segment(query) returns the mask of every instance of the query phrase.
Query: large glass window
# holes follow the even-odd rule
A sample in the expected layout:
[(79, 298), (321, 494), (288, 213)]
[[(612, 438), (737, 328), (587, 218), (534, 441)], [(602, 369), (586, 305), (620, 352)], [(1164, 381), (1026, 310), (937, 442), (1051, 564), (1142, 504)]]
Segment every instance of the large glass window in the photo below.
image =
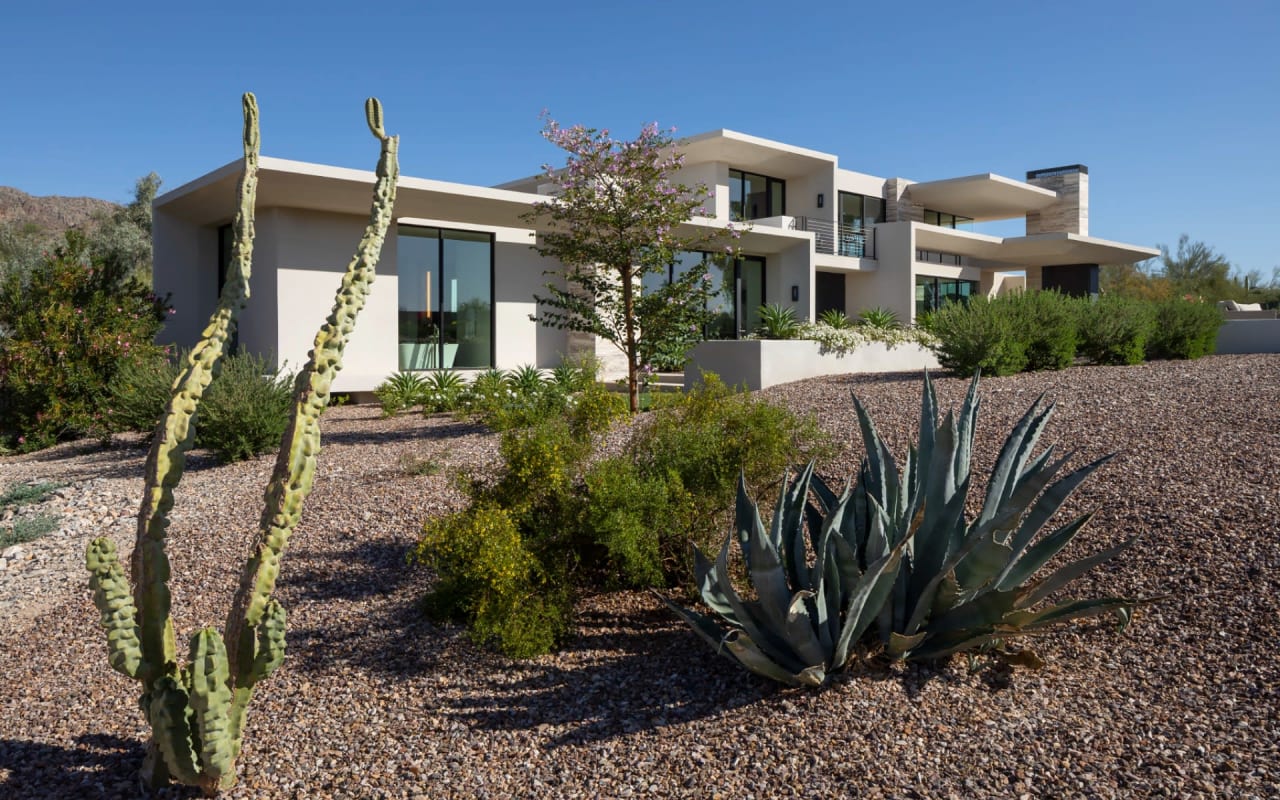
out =
[(399, 367), (403, 370), (416, 370), (490, 367), (493, 363), (492, 235), (487, 233), (406, 226), (398, 229), (397, 250), (397, 267), (399, 286)]
[(846, 192), (839, 192), (838, 220), (839, 230), (837, 255), (852, 257), (875, 257), (870, 251), (868, 231), (874, 224), (885, 221), (885, 206), (882, 198)]
[(955, 229), (968, 229), (972, 227), (974, 220), (970, 218), (933, 210), (926, 209), (923, 214), (923, 221), (928, 224)]
[(766, 218), (785, 214), (785, 181), (757, 174), (729, 169), (730, 217), (734, 221)]
[(692, 269), (705, 270), (711, 274), (713, 290), (706, 306), (712, 318), (704, 335), (707, 339), (733, 339), (755, 330), (760, 324), (759, 307), (765, 303), (764, 286), (765, 258), (756, 256), (743, 256), (728, 265), (723, 265), (704, 252), (686, 252), (680, 254), (665, 273), (647, 273), (642, 280), (645, 289), (653, 290), (674, 280)]
[(916, 315), (926, 312), (936, 310), (949, 302), (967, 303), (969, 298), (979, 293), (979, 282), (970, 280), (941, 278), (927, 276), (917, 276), (915, 288)]

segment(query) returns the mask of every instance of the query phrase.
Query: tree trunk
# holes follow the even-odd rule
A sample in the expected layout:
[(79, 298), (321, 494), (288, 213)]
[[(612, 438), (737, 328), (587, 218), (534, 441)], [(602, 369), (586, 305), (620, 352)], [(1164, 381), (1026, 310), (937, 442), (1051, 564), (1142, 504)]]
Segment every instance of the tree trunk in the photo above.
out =
[(630, 415), (635, 416), (639, 411), (639, 393), (637, 369), (637, 346), (634, 313), (635, 300), (634, 295), (634, 282), (631, 266), (621, 270), (626, 336), (625, 348), (627, 361), (627, 374)]

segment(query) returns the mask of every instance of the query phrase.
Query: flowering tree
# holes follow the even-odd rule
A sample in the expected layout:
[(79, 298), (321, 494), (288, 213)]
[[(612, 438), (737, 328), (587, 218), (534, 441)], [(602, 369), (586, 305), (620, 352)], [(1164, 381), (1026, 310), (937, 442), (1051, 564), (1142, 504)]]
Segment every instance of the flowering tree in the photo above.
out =
[(541, 234), (535, 248), (541, 255), (557, 258), (563, 265), (563, 286), (549, 283), (546, 296), (535, 296), (542, 308), (538, 319), (549, 327), (589, 333), (607, 340), (625, 354), (631, 413), (639, 411), (639, 375), (649, 364), (645, 359), (664, 354), (664, 349), (694, 342), (705, 321), (707, 296), (713, 290), (711, 274), (703, 269), (689, 270), (670, 283), (641, 292), (645, 274), (664, 274), (681, 252), (712, 249), (732, 258), (738, 233), (731, 227), (699, 233), (681, 232), (681, 226), (695, 214), (706, 214), (702, 204), (710, 194), (704, 185), (689, 187), (672, 180), (684, 159), (674, 149), (670, 131), (660, 131), (656, 123), (645, 126), (633, 141), (611, 139), (609, 131), (575, 126), (567, 128), (548, 118), (541, 135), (569, 154), (564, 168), (543, 167), (545, 177), (558, 188), (553, 198), (538, 203), (525, 218), (539, 227)]

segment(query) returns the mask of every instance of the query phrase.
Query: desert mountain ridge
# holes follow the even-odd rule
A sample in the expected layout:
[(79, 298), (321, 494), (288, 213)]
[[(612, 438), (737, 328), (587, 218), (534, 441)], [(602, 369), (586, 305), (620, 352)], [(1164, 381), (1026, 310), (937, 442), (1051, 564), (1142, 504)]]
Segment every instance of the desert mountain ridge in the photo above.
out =
[(59, 233), (70, 228), (83, 227), (99, 213), (108, 213), (120, 206), (114, 202), (90, 197), (34, 196), (13, 187), (0, 186), (0, 226), (20, 226), (33, 225), (46, 232)]

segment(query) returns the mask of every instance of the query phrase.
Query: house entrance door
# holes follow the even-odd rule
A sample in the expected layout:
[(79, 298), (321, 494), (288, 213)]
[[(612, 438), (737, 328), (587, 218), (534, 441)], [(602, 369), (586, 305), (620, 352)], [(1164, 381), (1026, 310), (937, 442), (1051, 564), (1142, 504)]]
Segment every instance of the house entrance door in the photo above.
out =
[(815, 272), (816, 281), (815, 312), (819, 318), (826, 310), (835, 309), (842, 313), (847, 314), (845, 298), (846, 298), (846, 275), (842, 273)]

